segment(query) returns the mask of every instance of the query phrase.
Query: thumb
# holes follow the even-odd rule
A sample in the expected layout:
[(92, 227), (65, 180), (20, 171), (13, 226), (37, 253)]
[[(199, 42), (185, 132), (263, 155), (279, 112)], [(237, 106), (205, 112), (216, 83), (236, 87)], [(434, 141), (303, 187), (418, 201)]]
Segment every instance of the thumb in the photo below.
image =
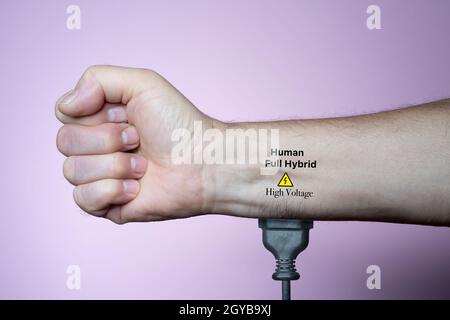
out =
[(151, 77), (148, 76), (153, 72), (145, 69), (129, 68), (103, 65), (101, 66), (90, 66), (84, 73), (78, 82), (75, 88), (59, 98), (56, 104), (56, 108), (62, 113), (71, 117), (77, 117), (91, 115), (100, 110), (106, 102), (110, 103), (127, 104), (135, 95), (141, 91), (145, 84)]

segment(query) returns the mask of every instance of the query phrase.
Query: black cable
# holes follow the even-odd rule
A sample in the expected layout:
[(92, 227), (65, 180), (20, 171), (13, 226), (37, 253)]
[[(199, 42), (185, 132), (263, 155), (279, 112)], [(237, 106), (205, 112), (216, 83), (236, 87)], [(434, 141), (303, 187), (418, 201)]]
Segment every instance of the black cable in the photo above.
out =
[(290, 280), (283, 280), (282, 283), (282, 300), (291, 300), (291, 295), (290, 297), (291, 291), (290, 284)]

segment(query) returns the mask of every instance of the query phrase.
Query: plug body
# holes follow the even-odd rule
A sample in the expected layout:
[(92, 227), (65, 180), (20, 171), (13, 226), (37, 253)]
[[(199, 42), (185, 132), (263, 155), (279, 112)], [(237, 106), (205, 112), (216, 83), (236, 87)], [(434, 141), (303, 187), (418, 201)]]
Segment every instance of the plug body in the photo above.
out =
[(290, 219), (259, 219), (259, 226), (263, 232), (263, 244), (274, 256), (276, 260), (276, 269), (272, 276), (274, 280), (282, 281), (283, 295), (283, 299), (290, 299), (290, 281), (299, 279), (300, 276), (295, 267), (295, 260), (299, 253), (303, 251), (308, 246), (309, 240), (309, 231), (313, 226), (313, 222)]

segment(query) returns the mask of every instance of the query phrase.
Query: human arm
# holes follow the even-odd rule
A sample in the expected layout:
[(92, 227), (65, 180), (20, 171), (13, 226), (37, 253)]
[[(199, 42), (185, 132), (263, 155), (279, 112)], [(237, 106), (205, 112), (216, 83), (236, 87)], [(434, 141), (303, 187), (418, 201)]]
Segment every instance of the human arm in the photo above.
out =
[[(74, 194), (75, 202), (85, 211), (118, 223), (172, 219), (211, 213), (259, 218), (264, 217), (322, 220), (347, 220), (380, 221), (450, 226), (450, 137), (448, 130), (450, 123), (450, 101), (445, 100), (411, 108), (362, 116), (328, 119), (249, 123), (226, 123), (210, 118), (199, 110), (161, 76), (152, 71), (108, 66), (95, 66), (85, 72), (75, 89), (57, 101), (56, 116), (65, 124), (58, 133), (57, 144), (60, 151), (68, 157), (64, 165), (64, 176), (75, 185)], [(181, 128), (193, 134), (195, 123), (202, 123), (202, 130), (215, 130), (225, 134), (230, 129), (274, 129), (279, 131), (279, 150), (304, 150), (304, 155), (291, 160), (313, 159), (317, 164), (316, 168), (290, 170), (284, 167), (274, 175), (261, 175), (261, 164), (244, 163), (178, 164), (173, 162), (174, 131)], [(266, 188), (276, 187), (284, 170), (288, 173), (297, 189), (314, 193), (311, 198), (266, 196)]]
[[(285, 217), (318, 220), (356, 220), (439, 225), (450, 226), (450, 100), (442, 100), (419, 106), (367, 115), (339, 118), (236, 124), (225, 125), (225, 129), (229, 127), (280, 129), (280, 150), (304, 150), (304, 157), (283, 157), (289, 160), (317, 160), (317, 168), (309, 168), (279, 171), (277, 175), (261, 175), (257, 166), (212, 166), (211, 171), (215, 185), (205, 189), (216, 191), (209, 211), (257, 217)], [(311, 199), (286, 196), (275, 198), (264, 193), (266, 187), (275, 187), (284, 171), (288, 173), (295, 186), (302, 190), (315, 192)]]

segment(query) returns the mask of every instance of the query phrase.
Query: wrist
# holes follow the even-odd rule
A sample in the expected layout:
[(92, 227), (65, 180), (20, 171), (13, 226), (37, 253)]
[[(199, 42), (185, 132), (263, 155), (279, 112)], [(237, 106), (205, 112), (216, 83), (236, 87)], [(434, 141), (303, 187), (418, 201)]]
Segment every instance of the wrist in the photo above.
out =
[[(280, 203), (284, 200), (275, 201), (265, 196), (266, 188), (272, 186), (276, 186), (282, 174), (282, 170), (278, 168), (266, 168), (265, 161), (272, 150), (280, 147), (281, 140), (286, 140), (287, 130), (279, 123), (273, 122), (261, 123), (227, 123), (215, 121), (214, 128), (219, 130), (223, 139), (221, 143), (223, 147), (223, 157), (218, 162), (203, 165), (203, 176), (205, 195), (205, 212), (216, 214), (223, 214), (235, 216), (254, 217), (268, 217), (280, 215), (280, 208), (286, 205)], [(284, 137), (279, 137), (281, 132)]]
[[(251, 216), (252, 211), (256, 216), (257, 212), (254, 208), (254, 196), (251, 194), (255, 187), (254, 183), (258, 183), (260, 172), (258, 164), (250, 164), (248, 159), (243, 159), (243, 154), (237, 154), (237, 139), (233, 132), (239, 134), (240, 130), (246, 131), (246, 124), (242, 123), (229, 123), (212, 120), (212, 128), (220, 133), (221, 141), (215, 141), (211, 143), (217, 143), (222, 151), (222, 155), (216, 158), (217, 161), (204, 161), (202, 166), (203, 176), (204, 203), (203, 210), (205, 213), (230, 215), (237, 216)], [(230, 144), (233, 139), (235, 152), (232, 155)], [(247, 142), (245, 148), (248, 158), (249, 147), (248, 143)]]

